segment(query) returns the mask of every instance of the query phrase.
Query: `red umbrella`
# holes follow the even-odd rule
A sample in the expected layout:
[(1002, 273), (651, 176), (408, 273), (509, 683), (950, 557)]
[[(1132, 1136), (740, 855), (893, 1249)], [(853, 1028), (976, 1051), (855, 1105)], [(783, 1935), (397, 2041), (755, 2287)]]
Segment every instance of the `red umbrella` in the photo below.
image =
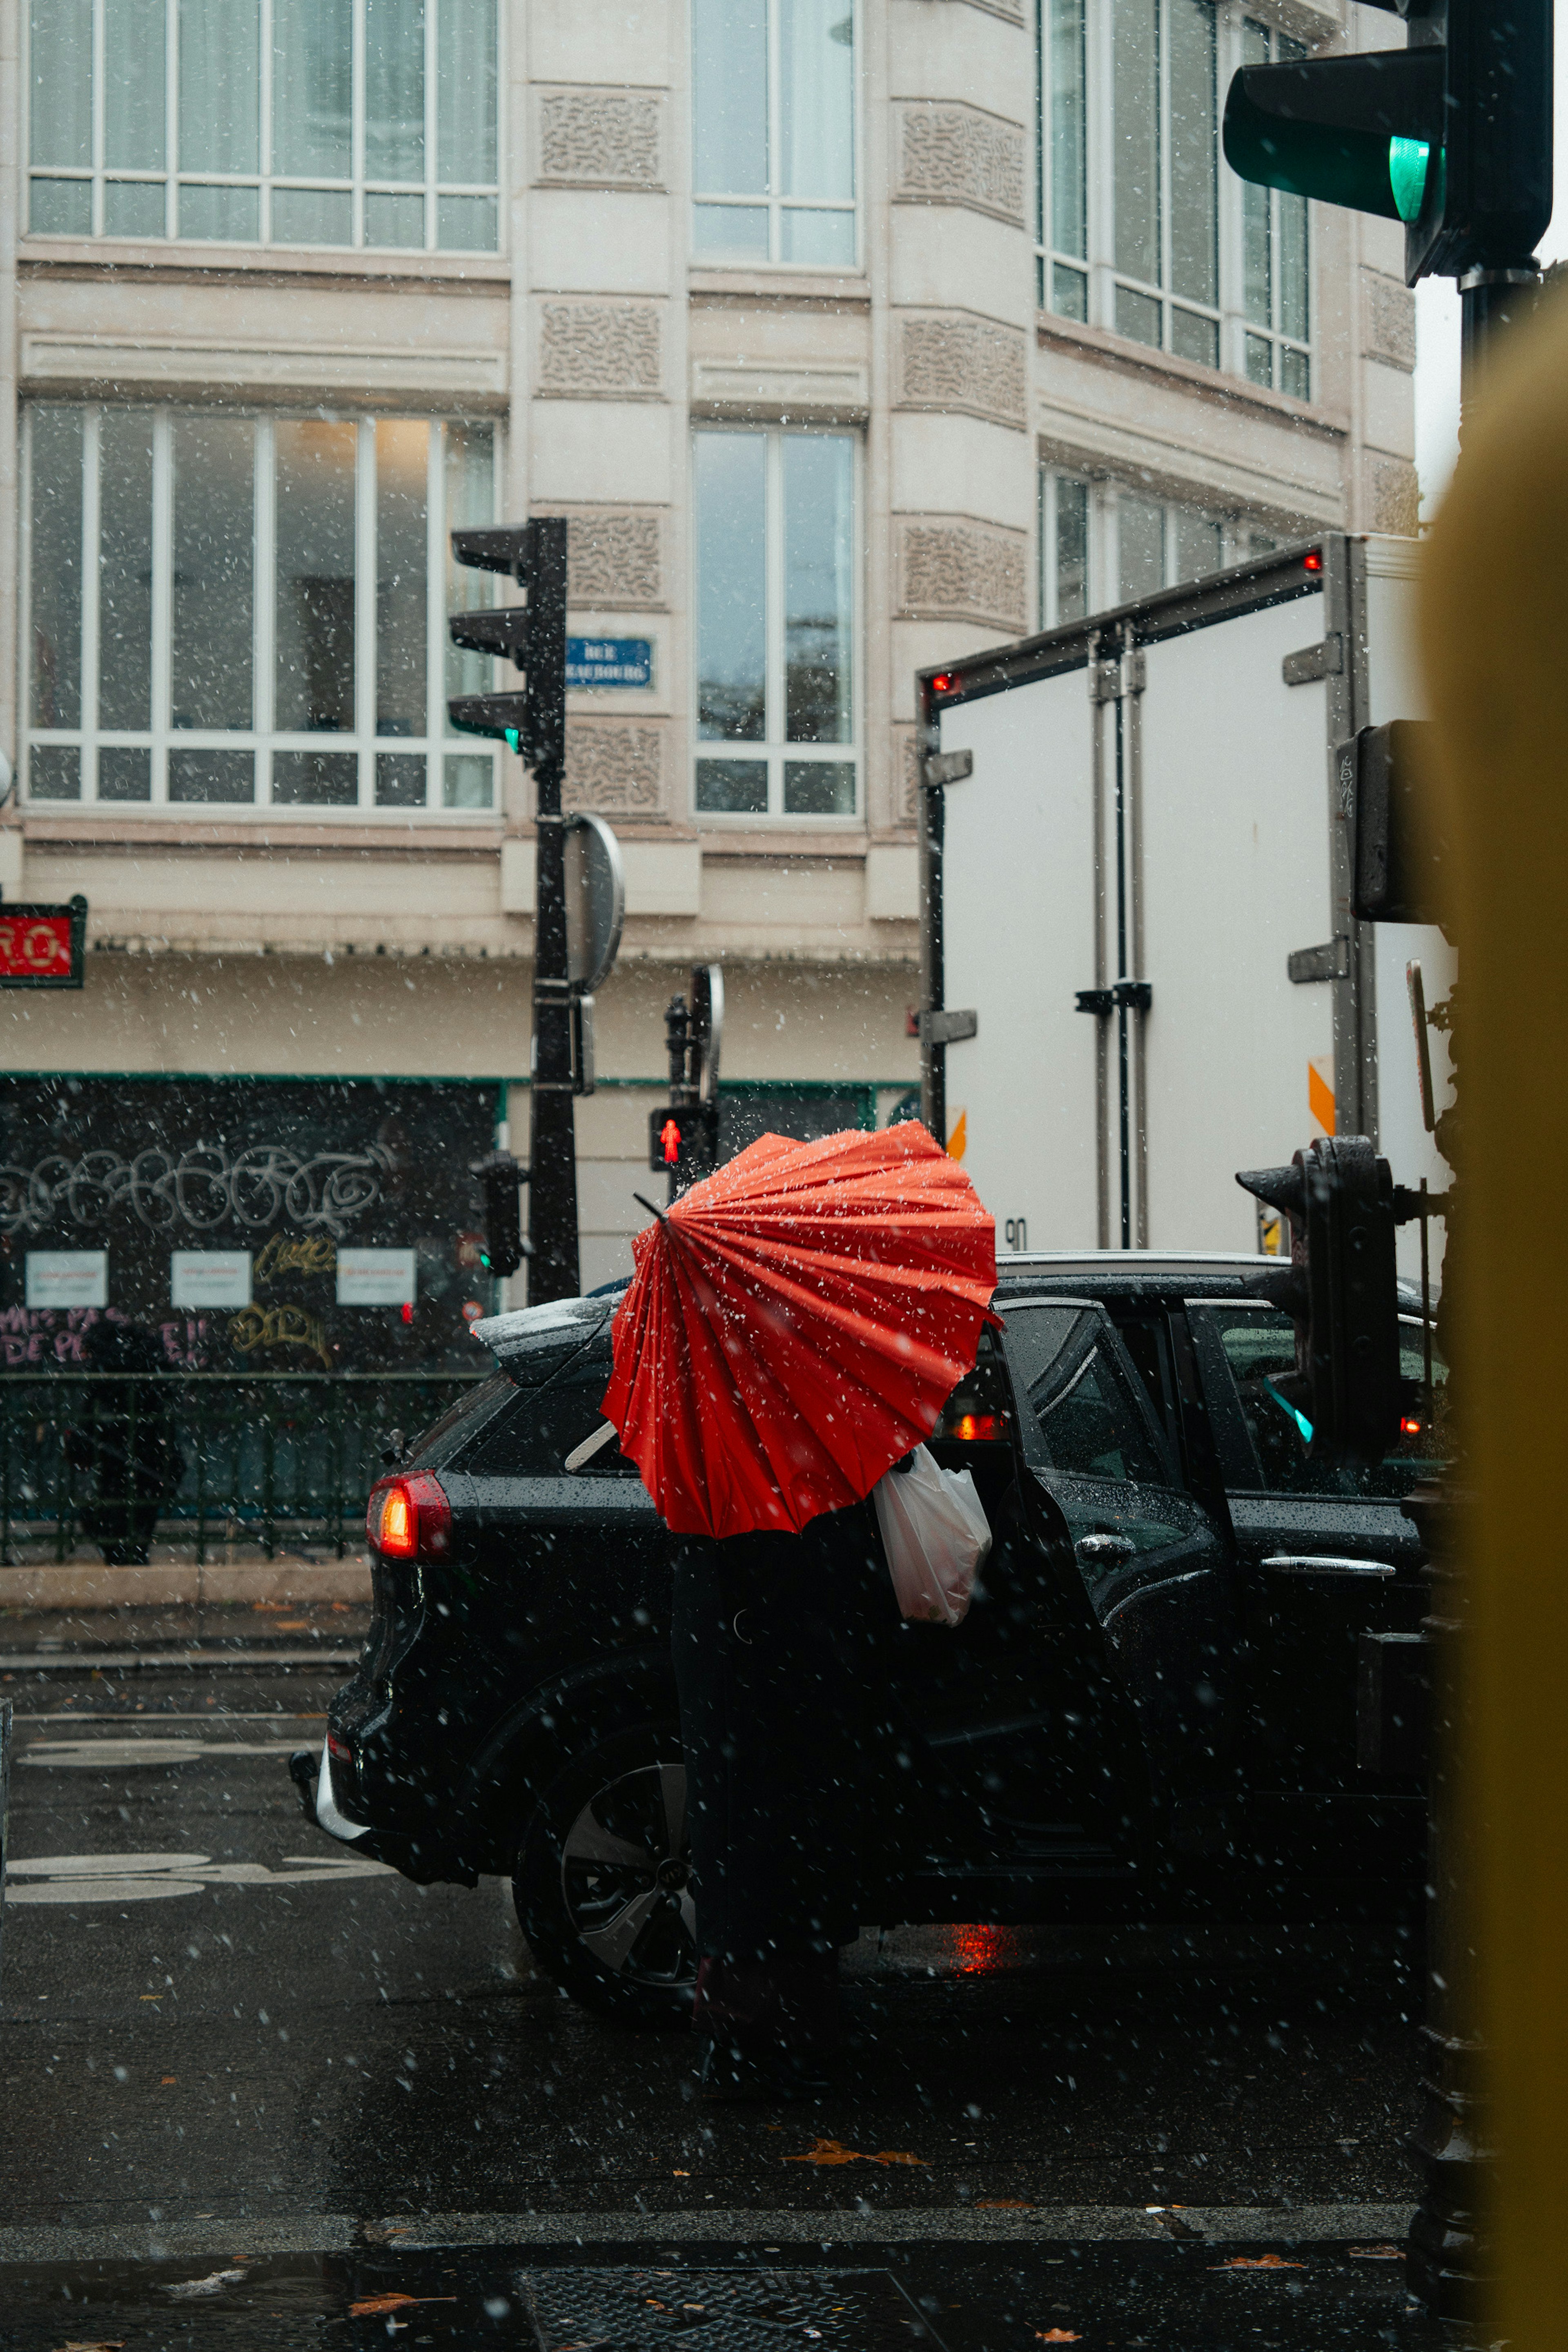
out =
[(760, 1528), (798, 1529), (817, 1514), (854, 1503), (931, 1430), (953, 1388), (973, 1367), (995, 1280), (994, 1224), (959, 1165), (911, 1121), (879, 1132), (847, 1131), (805, 1144), (767, 1134), (682, 1197), (633, 1244), (637, 1273), (613, 1319), (614, 1374), (602, 1406), (670, 1529), (721, 1537)]

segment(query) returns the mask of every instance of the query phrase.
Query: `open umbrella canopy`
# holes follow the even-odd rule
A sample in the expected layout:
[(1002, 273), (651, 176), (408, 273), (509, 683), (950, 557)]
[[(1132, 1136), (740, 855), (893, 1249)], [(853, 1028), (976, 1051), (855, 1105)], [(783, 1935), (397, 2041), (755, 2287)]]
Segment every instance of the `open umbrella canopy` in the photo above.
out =
[(818, 1514), (854, 1503), (932, 1429), (949, 1395), (972, 1367), (995, 1283), (994, 1225), (962, 1170), (917, 1122), (874, 1132), (849, 1130), (805, 1143), (767, 1134), (680, 1198), (634, 1242), (636, 1275), (613, 1319), (614, 1374), (602, 1408), (671, 1530), (723, 1537), (757, 1529), (798, 1530)]

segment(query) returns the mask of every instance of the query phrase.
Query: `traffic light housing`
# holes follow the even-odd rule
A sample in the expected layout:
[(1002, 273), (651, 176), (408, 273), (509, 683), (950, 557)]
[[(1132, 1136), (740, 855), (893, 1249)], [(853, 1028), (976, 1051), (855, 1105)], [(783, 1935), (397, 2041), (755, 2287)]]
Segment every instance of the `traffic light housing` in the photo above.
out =
[(498, 1150), (474, 1165), (470, 1171), (479, 1179), (481, 1194), (485, 1236), (480, 1261), (492, 1276), (503, 1277), (515, 1273), (531, 1252), (521, 1232), (520, 1190), (529, 1180), (529, 1170), (509, 1152)]
[(1402, 1404), (1395, 1256), (1395, 1195), (1389, 1166), (1364, 1136), (1319, 1138), (1284, 1168), (1237, 1173), (1238, 1184), (1289, 1218), (1295, 1281), (1284, 1301), (1297, 1324), (1298, 1373), (1289, 1402), (1305, 1422), (1313, 1459), (1373, 1464), (1384, 1459), (1397, 1437)]
[(531, 767), (560, 769), (564, 762), (567, 527), (565, 518), (540, 518), (523, 525), (455, 531), (450, 536), (455, 563), (505, 574), (528, 593), (525, 606), (473, 609), (449, 615), (448, 627), (454, 646), (511, 661), (527, 675), (523, 691), (453, 698), (447, 706), (452, 725), (459, 730), (506, 741)]
[(1406, 280), (1525, 264), (1552, 216), (1552, 0), (1373, 0), (1408, 20), (1406, 48), (1244, 67), (1232, 79), (1224, 110), (1223, 151), (1237, 175), (1253, 183), (1405, 222)]
[(718, 1162), (718, 1103), (710, 1101), (662, 1107), (649, 1113), (649, 1166), (652, 1171), (671, 1176), (680, 1190), (711, 1173)]

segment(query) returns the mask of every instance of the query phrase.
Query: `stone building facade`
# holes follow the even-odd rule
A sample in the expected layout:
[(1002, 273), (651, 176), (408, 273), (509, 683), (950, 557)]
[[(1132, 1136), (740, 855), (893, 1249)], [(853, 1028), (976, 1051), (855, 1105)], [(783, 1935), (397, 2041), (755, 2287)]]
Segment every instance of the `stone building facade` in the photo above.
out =
[(624, 1265), (669, 995), (692, 961), (721, 961), (730, 984), (724, 1074), (738, 1125), (886, 1119), (916, 1081), (914, 671), (1322, 525), (1413, 531), (1413, 319), (1395, 226), (1244, 192), (1216, 161), (1218, 104), (1236, 64), (1301, 46), (1384, 46), (1388, 17), (1313, 0), (0, 0), (0, 736), (18, 778), (0, 821), (4, 898), (89, 902), (86, 991), (6, 1000), (5, 1067), (109, 1086), (121, 1074), (474, 1080), (521, 1119), (529, 1055), (532, 858), (528, 796), (518, 763), (442, 730), (445, 694), (489, 683), (487, 668), (445, 651), (441, 614), (477, 576), (447, 577), (444, 536), (458, 522), (568, 515), (573, 635), (649, 643), (652, 682), (572, 695), (568, 799), (608, 816), (624, 840), (629, 907), (620, 967), (599, 1001), (598, 1091), (578, 1108), (584, 1282)]

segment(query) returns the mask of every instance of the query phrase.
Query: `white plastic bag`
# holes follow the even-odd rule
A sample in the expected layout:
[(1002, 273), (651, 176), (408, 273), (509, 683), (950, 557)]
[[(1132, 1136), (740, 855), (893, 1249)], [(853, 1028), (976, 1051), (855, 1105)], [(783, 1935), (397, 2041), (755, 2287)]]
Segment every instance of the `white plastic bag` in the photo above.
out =
[(991, 1549), (992, 1534), (970, 1472), (944, 1471), (924, 1445), (915, 1447), (908, 1466), (888, 1473), (872, 1491), (895, 1591), (903, 1617), (955, 1626), (966, 1614), (976, 1573)]

